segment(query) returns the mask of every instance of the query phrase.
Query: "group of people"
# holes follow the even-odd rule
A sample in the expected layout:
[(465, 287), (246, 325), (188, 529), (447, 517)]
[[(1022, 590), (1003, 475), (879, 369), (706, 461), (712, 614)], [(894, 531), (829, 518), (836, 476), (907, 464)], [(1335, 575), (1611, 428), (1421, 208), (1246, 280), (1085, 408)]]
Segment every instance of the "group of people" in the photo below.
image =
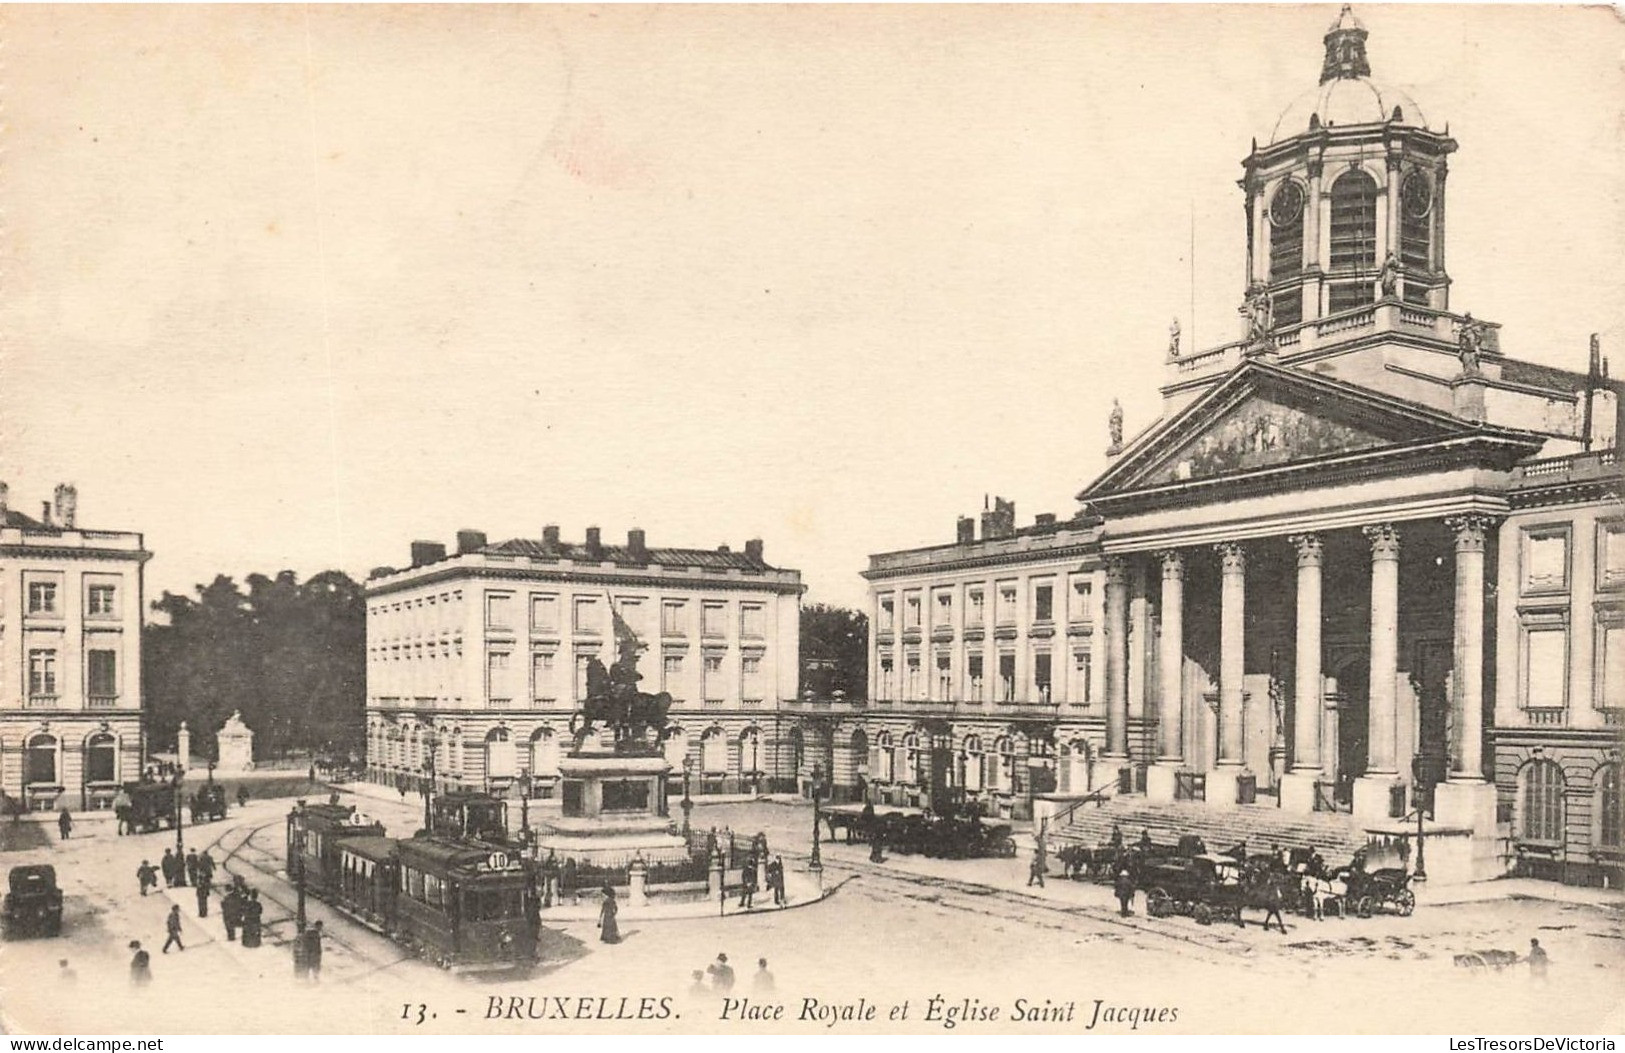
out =
[(759, 866), (759, 858), (754, 852), (746, 857), (741, 872), (740, 898), (737, 906), (741, 908), (750, 908), (754, 906), (754, 897), (759, 889), (759, 869), (766, 882), (767, 889), (771, 892), (774, 906), (784, 906), (787, 901), (784, 884), (784, 868), (781, 856), (775, 856), (763, 866)]
[[(735, 969), (729, 964), (727, 953), (719, 953), (717, 957), (704, 971), (694, 970), (691, 975), (690, 995), (726, 994), (732, 991), (736, 981)], [(766, 958), (759, 958), (757, 970), (752, 979), (753, 991), (759, 994), (774, 992), (776, 984)]]
[[(228, 941), (237, 942), (240, 930), (242, 947), (261, 947), (263, 935), (263, 909), (258, 890), (249, 887), (241, 876), (234, 875), (230, 885), (220, 898), (220, 911)], [(216, 865), (207, 848), (201, 854), (193, 850), (182, 857), (167, 849), (161, 866), (168, 887), (195, 887), (198, 918), (207, 918)], [(167, 954), (171, 948), (184, 953), (182, 914), (179, 905), (172, 905), (166, 919), (166, 939), (160, 952)], [(151, 981), (150, 955), (137, 940), (128, 945), (134, 953), (130, 966), (131, 982), (139, 986)], [(137, 870), (141, 896), (158, 886), (158, 869), (144, 859)], [(317, 923), (315, 960), (319, 972), (320, 950), (320, 923)]]
[[(149, 889), (157, 887), (157, 877), (160, 869), (167, 887), (199, 887), (206, 896), (217, 866), (207, 847), (200, 855), (194, 848), (182, 856), (172, 849), (166, 849), (159, 868), (155, 869), (147, 860), (143, 860), (137, 871), (141, 894), (146, 895)], [(200, 916), (206, 916), (206, 911), (200, 910)]]

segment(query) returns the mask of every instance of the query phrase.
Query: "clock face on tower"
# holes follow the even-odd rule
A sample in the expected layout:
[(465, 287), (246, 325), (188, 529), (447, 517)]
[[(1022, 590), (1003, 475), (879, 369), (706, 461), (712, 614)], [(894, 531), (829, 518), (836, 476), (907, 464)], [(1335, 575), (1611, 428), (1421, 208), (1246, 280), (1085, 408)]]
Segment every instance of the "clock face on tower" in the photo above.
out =
[(1279, 227), (1295, 223), (1301, 218), (1304, 200), (1303, 190), (1298, 183), (1288, 180), (1276, 192), (1269, 207), (1269, 217), (1272, 224)]
[(1401, 202), (1404, 213), (1411, 218), (1420, 219), (1429, 214), (1433, 203), (1433, 190), (1431, 181), (1425, 173), (1418, 171), (1412, 171), (1404, 179), (1401, 185)]

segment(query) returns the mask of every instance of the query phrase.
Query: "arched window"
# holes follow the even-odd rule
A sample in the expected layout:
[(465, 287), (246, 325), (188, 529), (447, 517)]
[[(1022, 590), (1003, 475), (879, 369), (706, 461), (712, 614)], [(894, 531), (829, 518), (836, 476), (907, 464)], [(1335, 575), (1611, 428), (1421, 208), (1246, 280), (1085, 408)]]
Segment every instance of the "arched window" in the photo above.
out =
[(540, 778), (556, 777), (559, 773), (559, 740), (551, 728), (543, 727), (533, 733), (530, 742), (530, 770), (533, 777)]
[(852, 734), (850, 747), (855, 773), (867, 777), (872, 773), (869, 765), (869, 739), (867, 733), (862, 728), (858, 728)]
[(701, 758), (702, 770), (708, 774), (725, 774), (728, 769), (728, 743), (726, 733), (719, 727), (713, 727), (703, 734), (701, 746)]
[(57, 785), (58, 740), (53, 735), (41, 733), (29, 739), (25, 748), (25, 770), (24, 781), (25, 785), (41, 785), (52, 786)]
[(1534, 841), (1558, 842), (1563, 839), (1563, 800), (1564, 778), (1560, 767), (1551, 760), (1534, 760), (1524, 768), (1522, 783), (1522, 838)]
[(688, 750), (688, 740), (686, 731), (678, 726), (668, 726), (664, 732), (663, 754), (668, 763), (672, 765), (674, 769), (681, 770), (683, 763), (687, 756)]
[(907, 783), (917, 782), (919, 778), (919, 761), (920, 757), (919, 736), (914, 732), (908, 732), (903, 738), (899, 761), (900, 781)]
[(1295, 276), (1303, 270), (1303, 242), (1305, 215), (1305, 196), (1302, 186), (1295, 181), (1287, 180), (1274, 193), (1268, 207), (1269, 241), (1270, 256), (1269, 275), (1272, 282)]
[(890, 782), (894, 780), (895, 766), (892, 738), (889, 732), (882, 730), (876, 734), (871, 751), (870, 765), (873, 779), (884, 782)]
[(488, 732), (484, 746), (486, 774), (488, 778), (513, 778), (517, 772), (517, 760), (515, 751), (508, 729), (498, 727)]
[(1086, 793), (1092, 790), (1093, 757), (1091, 749), (1087, 740), (1079, 738), (1068, 743), (1065, 749), (1065, 764), (1063, 771), (1067, 781), (1066, 791), (1073, 794)]
[(1602, 765), (1597, 771), (1596, 780), (1597, 807), (1599, 819), (1598, 842), (1599, 847), (1618, 849), (1625, 845), (1625, 812), (1622, 808), (1621, 779), (1621, 765), (1616, 763)]
[(1008, 736), (1002, 736), (994, 742), (994, 762), (989, 773), (989, 788), (998, 791), (1006, 791), (1012, 788), (1014, 765), (1014, 744)]
[(964, 786), (967, 791), (981, 791), (985, 786), (985, 756), (980, 738), (973, 735), (965, 739), (963, 748), (965, 765)]
[(1360, 169), (1349, 169), (1332, 184), (1331, 195), (1330, 265), (1333, 271), (1368, 269), (1375, 267), (1377, 183), (1369, 174)]
[(791, 772), (798, 776), (802, 773), (806, 763), (806, 754), (804, 734), (800, 728), (793, 728), (790, 734)]
[(387, 729), (387, 737), (386, 764), (398, 768), (404, 766), (406, 760), (405, 739), (403, 730), (398, 726), (393, 725)]
[(761, 755), (761, 738), (759, 729), (752, 727), (741, 733), (740, 742), (739, 771), (742, 777), (762, 772)]
[(85, 753), (85, 781), (90, 784), (103, 783), (113, 783), (117, 781), (117, 741), (114, 735), (105, 732), (92, 735), (86, 742)]

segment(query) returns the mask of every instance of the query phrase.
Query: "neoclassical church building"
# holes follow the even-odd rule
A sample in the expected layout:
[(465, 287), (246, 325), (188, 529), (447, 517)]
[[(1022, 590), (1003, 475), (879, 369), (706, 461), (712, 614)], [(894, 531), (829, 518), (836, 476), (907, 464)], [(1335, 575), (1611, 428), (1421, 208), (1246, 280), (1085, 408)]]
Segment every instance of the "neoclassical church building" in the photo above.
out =
[(1160, 418), (1127, 439), (1114, 411), (1106, 469), (1078, 493), (1079, 513), (1018, 528), (1005, 502), (961, 526), (955, 543), (871, 557), (871, 700), (821, 720), (836, 784), (900, 804), (972, 797), (1005, 814), (1049, 814), (1054, 836), (1093, 840), (1118, 824), (1131, 836), (1198, 830), (1228, 842), (1370, 846), (1411, 859), (1419, 821), (1430, 870), (1447, 881), (1507, 871), (1617, 883), (1622, 861), (1620, 723), (1625, 700), (1625, 516), (1616, 454), (1621, 384), (1609, 380), (1597, 346), (1573, 349), (1574, 371), (1515, 358), (1517, 337), (1453, 305), (1446, 253), (1448, 173), (1458, 144), (1406, 94), (1372, 80), (1365, 29), (1346, 7), (1326, 34), (1320, 79), (1243, 158), (1246, 276), (1240, 338), (1212, 348), (1168, 348)]

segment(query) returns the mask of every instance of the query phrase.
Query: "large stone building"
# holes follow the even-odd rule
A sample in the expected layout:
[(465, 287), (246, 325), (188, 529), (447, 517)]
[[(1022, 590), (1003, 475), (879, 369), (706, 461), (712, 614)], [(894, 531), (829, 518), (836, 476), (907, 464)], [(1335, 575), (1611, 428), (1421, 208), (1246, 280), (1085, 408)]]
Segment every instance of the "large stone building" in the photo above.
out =
[(369, 777), (382, 784), (417, 787), (432, 776), (440, 786), (516, 793), (528, 783), (533, 797), (552, 797), (561, 753), (571, 748), (571, 720), (585, 697), (589, 660), (615, 661), (612, 613), (624, 619), (642, 644), (642, 690), (672, 695), (666, 749), (678, 779), (687, 757), (694, 794), (775, 789), (793, 768), (788, 741), (780, 732), (779, 709), (798, 687), (800, 573), (767, 565), (761, 540), (746, 541), (743, 551), (648, 547), (643, 530), (630, 530), (626, 545), (603, 545), (598, 528), (588, 528), (584, 544), (561, 541), (558, 527), (547, 526), (541, 538), (489, 543), (480, 531), (459, 531), (454, 554), (438, 543), (414, 542), (407, 569), (379, 568), (367, 582), (367, 750)]
[(139, 533), (83, 529), (77, 523), (77, 490), (67, 483), (57, 487), (54, 504), (46, 501), (38, 519), (9, 507), (7, 486), (0, 482), (0, 790), (33, 810), (107, 808), (121, 782), (138, 778), (144, 754), (140, 648), (143, 605), (143, 565), (150, 556)]
[(1496, 325), (1453, 310), (1445, 250), (1447, 173), (1458, 144), (1408, 96), (1371, 80), (1364, 29), (1346, 9), (1326, 35), (1321, 78), (1243, 159), (1246, 279), (1241, 338), (1212, 348), (1168, 350), (1161, 416), (1125, 442), (1120, 411), (1113, 412), (1106, 469), (1079, 493), (1079, 515), (1016, 530), (1008, 504), (984, 514), (981, 536), (963, 519), (956, 544), (873, 556), (868, 570), (874, 626), (870, 704), (840, 714), (832, 744), (836, 780), (904, 802), (964, 793), (1021, 815), (1024, 799), (1053, 785), (1067, 795), (1108, 787), (1118, 814), (1156, 804), (1190, 824), (1202, 809), (1227, 811), (1228, 835), (1240, 810), (1285, 837), (1280, 817), (1315, 813), (1392, 846), (1418, 807), (1431, 818), (1428, 852), (1455, 877), (1478, 876), (1512, 865), (1580, 880), (1621, 871), (1620, 733), (1625, 693), (1625, 522), (1616, 452), (1620, 385), (1608, 381), (1597, 347), (1559, 350), (1584, 368), (1571, 371), (1517, 359)]

